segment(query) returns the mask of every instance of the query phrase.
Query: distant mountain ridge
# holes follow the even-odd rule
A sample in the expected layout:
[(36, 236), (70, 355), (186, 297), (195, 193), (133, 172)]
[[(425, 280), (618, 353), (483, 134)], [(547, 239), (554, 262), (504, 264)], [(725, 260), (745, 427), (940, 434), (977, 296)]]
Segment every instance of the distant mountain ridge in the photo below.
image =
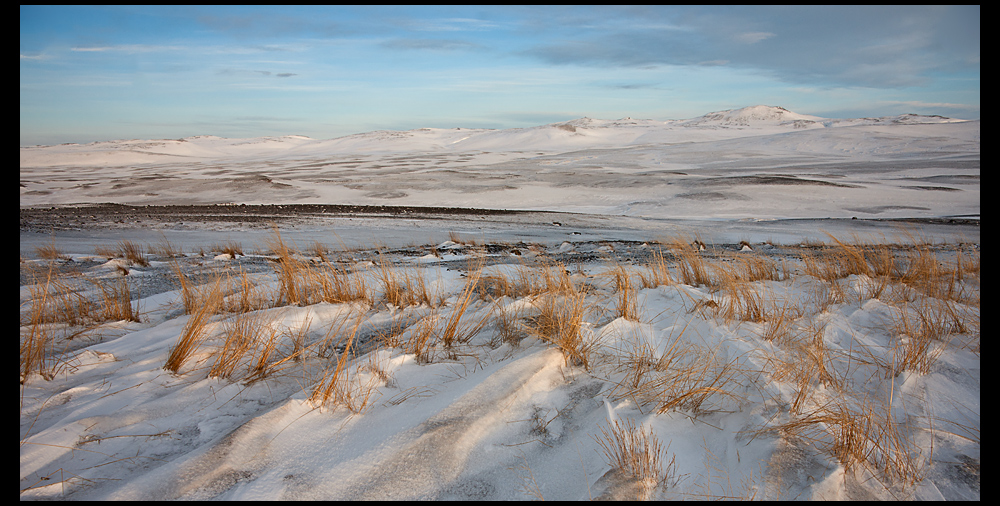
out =
[(586, 117), (533, 127), (501, 129), (437, 128), (420, 128), (406, 131), (378, 130), (322, 140), (299, 135), (272, 136), (233, 139), (210, 135), (199, 135), (176, 139), (143, 140), (139, 139), (100, 141), (84, 144), (20, 147), (20, 167), (70, 165), (88, 166), (101, 165), (116, 166), (177, 161), (297, 156), (318, 156), (357, 153), (397, 152), (486, 151), (506, 152), (527, 151), (550, 152), (592, 148), (622, 147), (630, 145), (704, 141), (738, 137), (776, 134), (798, 130), (869, 125), (909, 125), (966, 122), (938, 116), (924, 116), (912, 114), (876, 118), (832, 119), (800, 114), (778, 106), (757, 105), (715, 112), (685, 120), (659, 120), (626, 118), (607, 120)]

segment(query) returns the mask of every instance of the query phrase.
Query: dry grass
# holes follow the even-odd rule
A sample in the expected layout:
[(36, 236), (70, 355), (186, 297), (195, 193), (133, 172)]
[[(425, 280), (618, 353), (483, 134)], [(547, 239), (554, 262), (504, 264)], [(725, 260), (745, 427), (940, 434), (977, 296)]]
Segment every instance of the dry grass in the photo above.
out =
[(457, 244), (465, 246), (477, 246), (477, 242), (473, 239), (464, 239), (456, 232), (450, 230), (449, 234), (449, 240)]
[(309, 279), (308, 283), (318, 288), (311, 292), (318, 294), (318, 299), (311, 302), (325, 301), (331, 303), (339, 303), (361, 301), (371, 302), (364, 276), (356, 273), (351, 273), (341, 266), (326, 264), (322, 267), (311, 268), (306, 271)]
[(638, 273), (643, 288), (652, 288), (669, 285), (675, 282), (669, 271), (667, 260), (665, 260), (661, 250), (657, 249), (652, 254), (652, 258)]
[(222, 310), (226, 312), (243, 313), (263, 309), (270, 306), (271, 302), (269, 298), (257, 284), (248, 275), (245, 271), (241, 270), (237, 278), (233, 280), (232, 274), (227, 272), (227, 284), (230, 288), (230, 295), (224, 298)]
[(788, 437), (793, 437), (811, 444), (819, 450), (832, 456), (850, 473), (864, 468), (887, 487), (893, 484), (911, 485), (923, 479), (925, 468), (922, 462), (930, 456), (923, 455), (912, 439), (914, 427), (898, 422), (886, 403), (864, 396), (859, 402), (853, 402), (845, 398), (839, 398), (807, 412), (793, 416), (789, 421), (772, 425), (763, 431), (776, 431)]
[(314, 241), (309, 251), (315, 257), (319, 258), (321, 262), (328, 263), (329, 259), (327, 256), (328, 248), (322, 244), (318, 241)]
[(207, 336), (207, 325), (212, 316), (220, 309), (223, 303), (222, 277), (217, 275), (215, 279), (198, 299), (198, 304), (193, 309), (177, 341), (170, 351), (164, 366), (165, 369), (176, 374), (187, 360), (195, 353), (202, 342)]
[(126, 278), (121, 277), (108, 284), (103, 284), (95, 282), (100, 288), (102, 292), (101, 315), (101, 319), (109, 321), (125, 321), (140, 322), (138, 311), (132, 305), (130, 292)]
[(812, 401), (815, 389), (820, 385), (840, 391), (846, 386), (846, 379), (837, 372), (832, 356), (824, 341), (825, 328), (821, 326), (811, 325), (806, 332), (796, 334), (794, 338), (785, 340), (783, 348), (787, 354), (782, 358), (772, 358), (765, 369), (769, 372), (771, 379), (778, 382), (791, 382), (795, 387), (795, 395), (790, 404), (790, 413), (800, 414), (808, 401)]
[(278, 267), (277, 272), (280, 285), (279, 293), (275, 305), (302, 304), (308, 304), (309, 295), (308, 291), (309, 285), (303, 281), (306, 274), (307, 264), (298, 258), (292, 248), (281, 238), (280, 231), (274, 226), (274, 233), (266, 242), (271, 252), (277, 256)]
[(636, 291), (632, 285), (632, 279), (631, 272), (623, 267), (619, 266), (613, 270), (614, 284), (613, 292), (617, 294), (615, 305), (615, 310), (617, 315), (622, 318), (632, 321), (639, 321), (639, 308)]
[(250, 354), (244, 378), (261, 376), (268, 369), (269, 359), (274, 353), (277, 331), (274, 327), (272, 318), (262, 311), (249, 312), (241, 312), (226, 320), (222, 325), (225, 341), (221, 349), (216, 353), (216, 357), (209, 374), (214, 377), (229, 378), (233, 377), (240, 365), (244, 363), (243, 358)]
[[(72, 280), (60, 275), (51, 264), (44, 274), (26, 266), (27, 274), (33, 282), (27, 286), (30, 297), (29, 307), (19, 324), (27, 330), (22, 332), (20, 346), (20, 359), (21, 379), (22, 383), (31, 372), (38, 372), (47, 377), (51, 376), (52, 368), (48, 363), (58, 337), (64, 333), (70, 339), (96, 326), (99, 321), (139, 321), (138, 311), (133, 307), (126, 278), (118, 278), (108, 283), (88, 280), (102, 291), (97, 303), (73, 286)], [(53, 325), (64, 324), (67, 328), (57, 334)], [(73, 333), (66, 332), (71, 327), (85, 327)]]
[(127, 240), (122, 240), (117, 243), (118, 250), (118, 256), (122, 257), (132, 264), (147, 267), (150, 265), (148, 261), (145, 257), (144, 248), (140, 244)]
[(28, 276), (32, 279), (32, 284), (28, 286), (32, 301), (29, 320), (39, 323), (65, 323), (69, 325), (82, 325), (93, 319), (95, 312), (93, 303), (82, 293), (75, 289), (65, 277), (61, 275), (50, 265), (44, 276), (30, 267), (26, 268)]
[(483, 270), (483, 264), (481, 261), (478, 265), (474, 266), (468, 274), (464, 288), (458, 296), (450, 314), (440, 338), (446, 350), (450, 353), (456, 344), (466, 342), (484, 326), (489, 315), (476, 324), (469, 326), (461, 326), (461, 319), (469, 307)]
[(382, 286), (382, 296), (386, 303), (399, 308), (425, 304), (432, 307), (438, 305), (442, 302), (440, 297), (435, 297), (430, 291), (425, 277), (421, 269), (417, 268), (408, 269), (395, 267), (380, 255), (378, 267), (375, 272), (375, 276)]
[(25, 384), (29, 376), (36, 372), (47, 378), (50, 377), (50, 368), (47, 362), (54, 343), (54, 336), (46, 324), (49, 308), (49, 290), (53, 275), (53, 269), (50, 265), (44, 285), (34, 284), (31, 289), (32, 303), (27, 322), (28, 330), (27, 335), (22, 335), (20, 341), (19, 363), (20, 367), (20, 384)]
[(750, 322), (764, 322), (767, 311), (766, 301), (762, 293), (755, 284), (733, 279), (723, 279), (720, 283), (723, 297), (719, 305), (716, 309), (716, 316), (721, 318), (728, 323), (736, 320)]
[(517, 305), (506, 304), (503, 299), (497, 299), (494, 303), (492, 313), (492, 320), (495, 325), (496, 329), (490, 342), (490, 347), (495, 348), (505, 344), (515, 347), (519, 345), (521, 340), (528, 336), (520, 322), (523, 315), (523, 310)]
[(979, 352), (979, 308), (969, 308), (948, 300), (923, 298), (916, 302), (903, 304), (898, 311), (894, 311), (890, 327), (898, 337), (894, 354), (894, 373), (904, 370), (925, 374), (929, 373), (932, 365), (953, 339), (962, 334), (971, 335), (975, 343), (973, 351)]
[[(623, 422), (616, 420), (608, 422), (608, 427), (600, 426), (601, 435), (594, 438), (603, 451), (606, 462), (625, 476), (638, 482), (638, 500), (648, 500), (652, 491), (668, 474), (664, 467), (665, 451), (659, 440), (650, 428), (648, 433), (635, 425), (631, 420), (627, 419)], [(674, 458), (666, 464), (671, 469), (674, 465)]]
[(538, 309), (539, 314), (528, 319), (525, 329), (530, 334), (557, 347), (562, 353), (567, 365), (580, 366), (589, 371), (591, 367), (591, 355), (597, 344), (585, 336), (583, 318), (588, 309), (584, 293), (572, 291), (567, 293), (549, 292), (535, 297), (531, 304)]
[(36, 246), (35, 249), (36, 256), (41, 259), (56, 261), (57, 260), (64, 260), (67, 258), (52, 241), (48, 244)]
[(754, 253), (743, 253), (727, 262), (718, 262), (711, 265), (712, 270), (716, 271), (717, 277), (723, 280), (732, 280), (744, 282), (751, 282), (763, 280), (769, 280), (780, 281), (783, 277), (782, 271), (774, 260)]
[(638, 335), (622, 336), (626, 345), (616, 353), (617, 363), (611, 364), (610, 373), (619, 378), (608, 395), (617, 401), (627, 399), (633, 402), (642, 410), (651, 410), (658, 415), (673, 410), (684, 410), (694, 413), (701, 413), (725, 408), (728, 402), (739, 400), (730, 390), (738, 386), (744, 372), (738, 358), (724, 360), (719, 357), (718, 352), (693, 343), (683, 337), (689, 326), (685, 325), (677, 335), (671, 335), (662, 352), (657, 352)]
[(224, 254), (228, 255), (232, 258), (236, 258), (244, 255), (242, 245), (239, 241), (230, 240), (222, 243), (217, 243), (210, 246), (210, 251), (217, 252), (220, 254)]
[(101, 245), (95, 245), (94, 250), (94, 254), (100, 256), (110, 259), (118, 256), (118, 250), (115, 246)]
[(171, 267), (178, 279), (183, 307), (185, 314), (192, 314), (197, 306), (198, 300), (198, 294), (191, 280), (184, 272), (180, 264), (175, 261), (171, 263)]
[(433, 361), (433, 353), (436, 337), (436, 326), (440, 316), (435, 312), (422, 318), (408, 328), (407, 333), (409, 337), (404, 341), (403, 348), (405, 352), (414, 355), (417, 363), (429, 363)]
[(671, 252), (677, 259), (678, 281), (691, 286), (711, 286), (712, 282), (707, 265), (703, 258), (700, 256), (699, 251), (679, 238), (676, 238), (666, 243)]
[(371, 406), (372, 396), (377, 387), (377, 381), (370, 381), (365, 384), (350, 381), (349, 362), (353, 345), (363, 318), (359, 315), (346, 338), (346, 343), (343, 351), (339, 356), (333, 368), (328, 368), (323, 377), (314, 388), (309, 400), (319, 406), (339, 405), (346, 408), (353, 413), (361, 413)]
[(564, 267), (560, 265), (545, 267), (545, 271), (540, 274), (538, 270), (520, 263), (511, 274), (482, 274), (476, 287), (476, 292), (482, 300), (496, 300), (506, 297), (517, 299), (556, 289), (563, 289), (572, 285), (565, 273)]

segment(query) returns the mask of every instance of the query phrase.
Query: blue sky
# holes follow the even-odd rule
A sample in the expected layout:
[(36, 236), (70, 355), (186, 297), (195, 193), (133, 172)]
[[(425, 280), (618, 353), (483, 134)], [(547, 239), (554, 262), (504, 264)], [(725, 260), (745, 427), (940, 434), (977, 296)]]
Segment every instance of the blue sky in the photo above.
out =
[(526, 127), (583, 117), (604, 118), (684, 119), (715, 111), (760, 104), (778, 105), (799, 113), (838, 118), (918, 113), (976, 120), (980, 115), (980, 6), (546, 6), (204, 6), (20, 6), (20, 11), (20, 144), (25, 145), (135, 138), (175, 138), (206, 134), (233, 137), (297, 134), (322, 139), (381, 129)]

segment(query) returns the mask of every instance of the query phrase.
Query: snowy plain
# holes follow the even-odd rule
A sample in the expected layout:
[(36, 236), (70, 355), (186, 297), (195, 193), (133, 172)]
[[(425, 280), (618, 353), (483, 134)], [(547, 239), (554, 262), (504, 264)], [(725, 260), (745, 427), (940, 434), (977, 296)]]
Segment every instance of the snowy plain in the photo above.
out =
[[(589, 119), (513, 130), (447, 129), (372, 132), (324, 141), (298, 136), (240, 139), (211, 137), (20, 147), (20, 207), (81, 210), (57, 226), (21, 222), (21, 348), (30, 336), (47, 336), (41, 367), (22, 373), (20, 423), (21, 499), (654, 499), (975, 499), (979, 496), (979, 314), (980, 122), (913, 115), (829, 120), (762, 105), (674, 121)], [(376, 212), (317, 214), (252, 222), (157, 214), (159, 207), (204, 205), (237, 211), (243, 205), (338, 204), (532, 211), (518, 214), (393, 215)], [(655, 479), (630, 476), (613, 465), (600, 443), (617, 422), (633, 424), (663, 444)], [(216, 275), (223, 276), (226, 307), (210, 314), (196, 348), (176, 371), (163, 368), (195, 321), (176, 269), (188, 276), (197, 294), (209, 294)], [(32, 317), (48, 304), (87, 299), (96, 308), (122, 279), (139, 320), (103, 318), (95, 308), (74, 322)], [(854, 242), (866, 243), (868, 271), (822, 276), (820, 259), (849, 256)], [(266, 331), (249, 340), (229, 373), (219, 369), (241, 322)], [(122, 203), (151, 214), (119, 221), (90, 218), (88, 205)], [(324, 297), (318, 279), (349, 279), (364, 295)], [(565, 317), (575, 321), (574, 345), (559, 341), (542, 323)], [(929, 284), (912, 274), (927, 258), (940, 265)], [(115, 252), (124, 240), (145, 246), (141, 261)], [(258, 304), (235, 310), (242, 287), (252, 286)], [(733, 282), (733, 272), (762, 264), (766, 274)], [(700, 260), (710, 274), (700, 281), (684, 277)], [(866, 457), (856, 460), (841, 452), (859, 439)], [(889, 253), (896, 267), (880, 271), (876, 254)], [(290, 281), (314, 290), (293, 298)], [(295, 250), (282, 256), (278, 238)]]

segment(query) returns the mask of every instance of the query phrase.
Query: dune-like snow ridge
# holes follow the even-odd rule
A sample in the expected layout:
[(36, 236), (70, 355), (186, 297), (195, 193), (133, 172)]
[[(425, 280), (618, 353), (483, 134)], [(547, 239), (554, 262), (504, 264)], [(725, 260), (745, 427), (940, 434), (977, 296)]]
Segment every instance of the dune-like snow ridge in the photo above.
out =
[(881, 124), (918, 124), (963, 121), (935, 116), (904, 115), (891, 117), (838, 120), (800, 114), (778, 107), (760, 105), (710, 113), (693, 119), (662, 121), (626, 118), (615, 120), (584, 118), (533, 127), (504, 129), (424, 128), (405, 131), (378, 130), (331, 139), (319, 140), (300, 135), (271, 136), (245, 139), (231, 139), (210, 135), (201, 135), (177, 139), (143, 140), (138, 139), (102, 141), (85, 144), (72, 143), (55, 146), (20, 147), (20, 164), (21, 168), (64, 165), (87, 166), (108, 166), (267, 156), (274, 157), (404, 151), (419, 152), (480, 150), (495, 151), (518, 151), (539, 150), (549, 152), (571, 149), (615, 146), (620, 147), (637, 144), (683, 142), (774, 133), (805, 128), (821, 128)]
[(930, 218), (979, 215), (980, 122), (917, 115), (839, 120), (798, 114), (779, 107), (755, 106), (707, 114), (690, 120), (603, 119), (585, 118), (527, 128), (501, 129), (423, 128), (406, 131), (374, 131), (332, 139), (313, 139), (300, 135), (238, 139), (204, 136), (170, 140), (120, 140), (77, 145), (22, 147), (20, 151), (20, 206), (29, 207), (108, 203), (136, 205), (269, 204), (325, 204), (539, 210), (668, 219), (882, 218)]
[[(525, 500), (651, 499), (980, 500), (981, 262), (978, 246), (925, 244), (857, 248), (762, 244), (710, 244), (696, 250), (686, 243), (568, 242), (551, 246), (468, 242), (456, 235), (455, 240), (386, 252), (380, 247), (256, 254), (221, 255), (149, 253), (143, 264), (65, 248), (62, 260), (21, 260), (21, 378), (19, 491), (21, 500)], [(133, 321), (90, 310), (117, 284), (139, 316)], [(650, 441), (645, 477), (626, 472), (602, 441), (630, 456)], [(204, 330), (190, 354), (175, 371), (165, 366), (190, 329)], [(192, 283), (198, 303), (188, 315), (180, 275)], [(351, 301), (329, 292), (331, 282), (361, 289)], [(619, 421), (643, 432), (611, 437), (608, 428)], [(24, 354), (43, 341), (48, 359), (30, 362)], [(874, 275), (885, 264), (893, 274)], [(293, 284), (301, 297), (289, 302)]]

